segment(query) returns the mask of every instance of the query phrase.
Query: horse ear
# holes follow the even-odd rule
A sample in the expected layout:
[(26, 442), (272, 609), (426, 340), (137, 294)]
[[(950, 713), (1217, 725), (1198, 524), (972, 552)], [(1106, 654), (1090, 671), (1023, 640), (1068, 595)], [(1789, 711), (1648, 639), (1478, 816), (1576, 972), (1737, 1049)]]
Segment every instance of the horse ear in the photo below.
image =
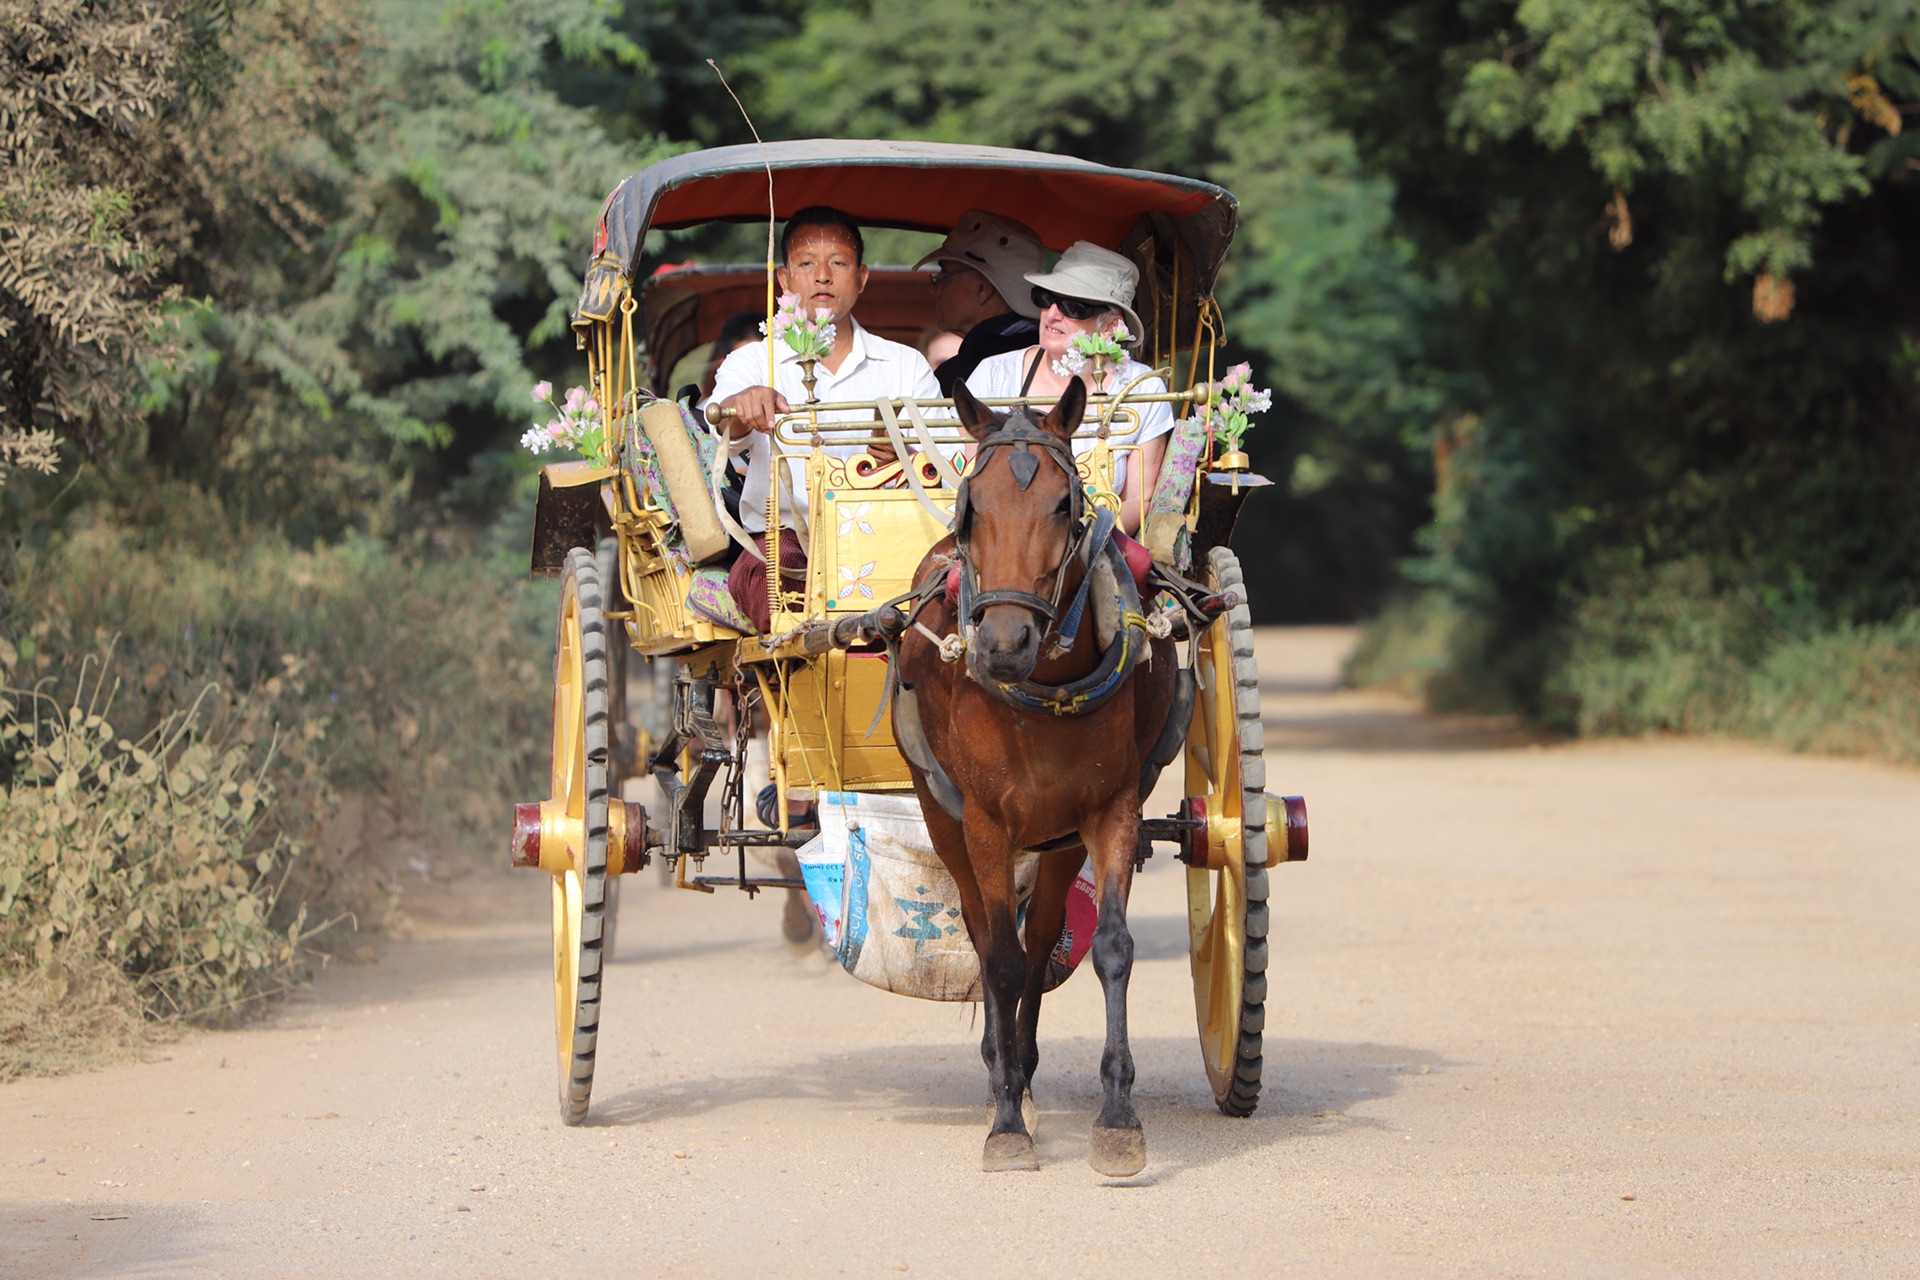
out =
[(955, 382), (953, 397), (960, 422), (969, 434), (977, 441), (988, 435), (995, 424), (995, 413), (974, 396), (964, 382)]
[(1040, 424), (1043, 429), (1052, 433), (1070, 437), (1078, 430), (1084, 416), (1087, 394), (1085, 382), (1079, 377), (1069, 377), (1067, 386), (1054, 408), (1042, 418)]

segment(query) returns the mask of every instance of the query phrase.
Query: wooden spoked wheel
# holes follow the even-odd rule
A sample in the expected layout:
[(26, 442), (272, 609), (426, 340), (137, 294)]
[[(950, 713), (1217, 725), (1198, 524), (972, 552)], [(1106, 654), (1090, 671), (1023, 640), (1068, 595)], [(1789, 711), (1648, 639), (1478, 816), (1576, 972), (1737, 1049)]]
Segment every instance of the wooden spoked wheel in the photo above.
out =
[(603, 926), (609, 839), (608, 723), (609, 715), (607, 646), (600, 580), (593, 553), (578, 547), (568, 553), (563, 576), (555, 668), (551, 794), (584, 834), (581, 848), (568, 850), (570, 865), (552, 875), (555, 1011), (560, 1107), (566, 1124), (580, 1124), (587, 1114), (593, 1078), (600, 1006)]
[(1207, 829), (1194, 835), (1187, 877), (1191, 967), (1200, 1040), (1207, 1074), (1219, 1109), (1229, 1116), (1247, 1116), (1255, 1109), (1260, 1093), (1268, 947), (1266, 801), (1259, 685), (1250, 618), (1239, 561), (1229, 549), (1217, 546), (1209, 553), (1204, 578), (1213, 591), (1236, 590), (1242, 598), (1195, 639), (1199, 682), (1186, 751), (1186, 794), (1191, 815), (1205, 815)]

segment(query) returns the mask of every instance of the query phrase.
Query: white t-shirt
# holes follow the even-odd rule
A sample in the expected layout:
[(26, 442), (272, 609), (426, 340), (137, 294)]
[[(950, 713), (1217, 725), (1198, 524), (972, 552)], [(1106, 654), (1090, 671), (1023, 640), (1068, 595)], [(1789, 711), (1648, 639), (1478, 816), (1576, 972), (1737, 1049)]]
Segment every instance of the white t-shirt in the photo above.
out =
[[(852, 349), (837, 371), (829, 371), (823, 363), (816, 364), (815, 395), (820, 402), (868, 401), (911, 397), (923, 403), (941, 398), (941, 391), (924, 356), (915, 349), (874, 334), (850, 319), (853, 326)], [(771, 449), (768, 434), (757, 431), (727, 443), (733, 452), (746, 454), (746, 474), (742, 490), (740, 523), (750, 531), (763, 532), (770, 479)], [(708, 404), (715, 403), (748, 388), (767, 385), (767, 338), (758, 343), (732, 351), (720, 364)], [(807, 399), (798, 358), (781, 342), (775, 370), (775, 387), (796, 410)], [(806, 513), (805, 451), (787, 456), (792, 484), (792, 504), (782, 493), (782, 524), (796, 529), (792, 506)], [(873, 410), (821, 414), (821, 421), (873, 421)], [(862, 451), (862, 446), (829, 444), (826, 452), (844, 458)]]
[[(1037, 348), (1030, 347), (1021, 351), (1001, 353), (983, 360), (965, 382), (970, 392), (983, 399), (1018, 398), (1028, 365), (1033, 361)], [(1163, 402), (1132, 405), (1139, 415), (1139, 426), (1133, 431), (1109, 436), (1110, 445), (1137, 445), (1170, 432), (1174, 423), (1171, 404)], [(1127, 386), (1136, 377), (1148, 372), (1148, 367), (1129, 358), (1116, 371), (1110, 372), (1104, 394)], [(1164, 394), (1168, 387), (1160, 377), (1148, 377), (1133, 388), (1135, 394)], [(1125, 492), (1128, 456), (1116, 454), (1115, 491)], [(1075, 457), (1083, 456), (1096, 445), (1094, 435), (1076, 435), (1072, 442)]]

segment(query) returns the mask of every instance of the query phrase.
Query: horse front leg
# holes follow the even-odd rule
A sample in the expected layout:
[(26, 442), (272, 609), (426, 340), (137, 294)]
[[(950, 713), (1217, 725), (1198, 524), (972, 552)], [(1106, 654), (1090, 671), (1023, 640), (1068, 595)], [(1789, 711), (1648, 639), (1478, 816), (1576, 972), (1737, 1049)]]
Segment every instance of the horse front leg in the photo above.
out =
[(1037, 1170), (1039, 1166), (1032, 1138), (1022, 1116), (1021, 1103), (1027, 1091), (1028, 1075), (1017, 1045), (1018, 1007), (1028, 965), (1018, 932), (1011, 846), (1005, 832), (986, 820), (975, 820), (970, 812), (965, 832), (981, 909), (968, 923), (981, 964), (985, 1026), (982, 1048), (995, 1112), (981, 1162), (985, 1172)]
[(1028, 905), (1024, 938), (1026, 961), (1025, 985), (1021, 995), (1016, 1033), (1016, 1048), (1027, 1086), (1023, 1102), (1023, 1115), (1030, 1133), (1036, 1126), (1037, 1109), (1033, 1101), (1032, 1084), (1038, 1065), (1037, 1027), (1044, 986), (1050, 970), (1052, 953), (1063, 935), (1068, 894), (1084, 860), (1084, 852), (1047, 855), (1041, 859), (1032, 898)]
[(1126, 995), (1135, 951), (1125, 915), (1138, 839), (1138, 798), (1131, 795), (1106, 807), (1083, 831), (1094, 865), (1099, 916), (1090, 955), (1106, 996), (1107, 1033), (1101, 1064), (1103, 1104), (1093, 1126), (1089, 1162), (1095, 1170), (1108, 1177), (1130, 1177), (1146, 1167), (1146, 1147), (1142, 1126), (1130, 1100), (1135, 1071), (1128, 1036)]

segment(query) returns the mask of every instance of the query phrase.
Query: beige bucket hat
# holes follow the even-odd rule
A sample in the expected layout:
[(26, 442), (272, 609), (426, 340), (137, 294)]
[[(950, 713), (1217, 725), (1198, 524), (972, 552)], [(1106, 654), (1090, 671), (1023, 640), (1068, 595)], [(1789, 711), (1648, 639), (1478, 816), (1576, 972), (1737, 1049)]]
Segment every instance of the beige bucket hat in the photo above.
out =
[(1031, 284), (1065, 297), (1114, 306), (1124, 315), (1128, 330), (1136, 342), (1143, 337), (1144, 328), (1132, 305), (1139, 278), (1138, 268), (1124, 256), (1086, 241), (1077, 241), (1064, 252), (1050, 273), (1030, 272), (1024, 277)]
[(972, 269), (984, 275), (1014, 312), (1029, 318), (1037, 318), (1040, 310), (1032, 304), (1028, 273), (1038, 271), (1044, 263), (1044, 248), (1037, 234), (1021, 222), (974, 208), (962, 214), (941, 245), (914, 264), (916, 269), (937, 261), (952, 262)]

